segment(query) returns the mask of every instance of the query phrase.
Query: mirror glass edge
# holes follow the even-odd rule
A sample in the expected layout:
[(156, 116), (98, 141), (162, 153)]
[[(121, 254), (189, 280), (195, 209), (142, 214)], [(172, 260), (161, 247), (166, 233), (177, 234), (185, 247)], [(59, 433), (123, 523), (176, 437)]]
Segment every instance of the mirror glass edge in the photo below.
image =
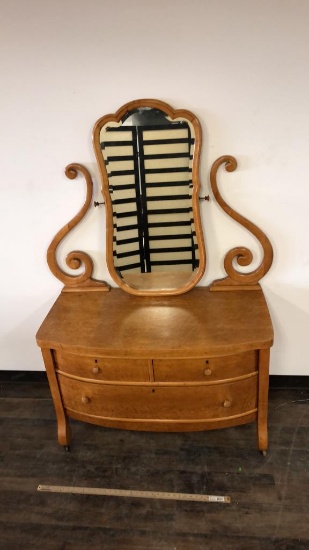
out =
[[(200, 209), (199, 198), (200, 187), (201, 187), (199, 174), (200, 170), (200, 157), (202, 141), (202, 132), (200, 123), (197, 117), (192, 112), (185, 109), (179, 109), (175, 110), (168, 104), (160, 100), (154, 99), (142, 99), (138, 100), (134, 100), (125, 104), (114, 113), (105, 115), (99, 118), (95, 124), (93, 130), (93, 145), (99, 169), (101, 181), (101, 190), (104, 200), (106, 212), (106, 261), (109, 272), (113, 280), (118, 287), (131, 294), (138, 295), (175, 295), (187, 292), (196, 286), (201, 279), (206, 269), (206, 255)], [(126, 283), (124, 279), (119, 275), (114, 265), (113, 248), (113, 214), (112, 203), (109, 188), (109, 182), (105, 163), (102, 154), (100, 142), (100, 133), (105, 124), (112, 122), (119, 123), (128, 112), (144, 107), (149, 108), (158, 109), (162, 111), (173, 120), (179, 118), (187, 119), (193, 125), (195, 136), (194, 153), (192, 167), (192, 210), (196, 233), (196, 237), (199, 253), (199, 265), (186, 282), (182, 286), (171, 288), (139, 289)]]

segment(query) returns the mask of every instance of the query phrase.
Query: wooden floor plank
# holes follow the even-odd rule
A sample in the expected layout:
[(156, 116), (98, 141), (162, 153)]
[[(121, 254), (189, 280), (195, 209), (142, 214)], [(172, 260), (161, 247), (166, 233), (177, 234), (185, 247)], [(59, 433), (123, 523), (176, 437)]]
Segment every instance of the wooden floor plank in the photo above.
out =
[[(255, 448), (256, 426), (250, 425), (210, 432), (169, 434), (110, 430), (77, 422), (73, 423), (74, 440), (71, 453), (65, 453), (57, 443), (55, 414), (50, 396), (41, 387), (39, 397), (35, 397), (35, 387), (28, 391), (19, 384), (16, 396), (12, 389), (0, 395), (0, 537), (4, 550), (89, 550), (103, 549), (118, 550), (197, 550), (202, 549), (223, 550), (306, 550), (309, 546), (308, 510), (309, 506), (309, 432), (308, 391), (277, 389), (270, 392), (270, 450), (265, 458)], [(123, 499), (85, 495), (37, 493), (38, 484), (82, 486), (230, 495), (233, 502), (227, 507), (217, 504), (136, 499)]]

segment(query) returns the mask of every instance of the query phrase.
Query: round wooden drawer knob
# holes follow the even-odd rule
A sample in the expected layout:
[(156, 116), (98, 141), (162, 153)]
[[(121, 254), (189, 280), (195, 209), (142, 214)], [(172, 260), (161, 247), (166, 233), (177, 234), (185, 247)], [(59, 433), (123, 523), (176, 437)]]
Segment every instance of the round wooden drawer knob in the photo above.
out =
[(231, 401), (227, 400), (225, 400), (223, 404), (223, 405), (225, 408), (229, 408), (231, 405), (232, 404)]
[(211, 369), (207, 368), (204, 370), (204, 375), (206, 376), (210, 376), (212, 373)]
[(100, 372), (100, 368), (98, 366), (94, 366), (92, 369), (92, 373), (94, 374), (98, 374)]
[(90, 402), (90, 398), (86, 396), (83, 396), (82, 399), (82, 403), (84, 404), (88, 404)]

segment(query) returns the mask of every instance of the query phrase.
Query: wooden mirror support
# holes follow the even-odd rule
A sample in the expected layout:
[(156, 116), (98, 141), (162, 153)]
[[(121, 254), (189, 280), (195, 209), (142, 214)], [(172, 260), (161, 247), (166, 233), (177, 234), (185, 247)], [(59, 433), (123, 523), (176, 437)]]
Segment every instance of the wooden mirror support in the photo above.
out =
[(226, 171), (231, 172), (237, 168), (237, 162), (235, 158), (231, 156), (226, 155), (217, 159), (212, 166), (210, 176), (211, 187), (214, 195), (219, 205), (229, 216), (248, 230), (254, 235), (259, 242), (263, 250), (263, 256), (260, 265), (255, 269), (248, 273), (242, 273), (236, 270), (234, 266), (234, 261), (241, 266), (246, 266), (250, 265), (253, 259), (253, 254), (248, 248), (239, 246), (234, 248), (227, 253), (224, 260), (224, 267), (227, 274), (226, 278), (220, 279), (213, 282), (210, 288), (213, 291), (231, 290), (235, 289), (240, 290), (258, 290), (261, 288), (258, 282), (268, 271), (272, 265), (273, 257), (273, 251), (271, 243), (265, 234), (255, 225), (250, 221), (234, 210), (225, 202), (220, 193), (217, 183), (217, 173), (219, 168), (224, 164)]
[[(199, 208), (200, 190), (199, 167), (202, 137), (200, 123), (194, 114), (186, 110), (175, 110), (167, 104), (158, 100), (146, 99), (133, 101), (124, 105), (114, 114), (101, 117), (94, 126), (93, 141), (102, 181), (102, 192), (105, 202), (94, 205), (105, 204), (106, 210), (106, 252), (107, 264), (112, 277), (118, 286), (129, 293), (140, 295), (159, 295), (180, 294), (191, 290), (199, 281), (203, 275), (206, 265), (206, 255)], [(194, 132), (195, 140), (192, 167), (192, 208), (194, 223), (194, 234), (197, 242), (196, 246), (199, 253), (199, 264), (190, 277), (185, 273), (153, 273), (127, 276), (129, 283), (116, 271), (114, 263), (114, 228), (112, 204), (107, 170), (102, 154), (100, 140), (100, 131), (108, 124), (119, 124), (130, 113), (142, 108), (158, 109), (173, 121), (181, 119), (191, 122)], [(224, 258), (224, 266), (227, 276), (214, 281), (210, 286), (210, 291), (249, 290), (260, 290), (259, 280), (268, 272), (273, 260), (273, 251), (269, 239), (257, 226), (230, 207), (223, 199), (217, 184), (218, 169), (224, 165), (226, 171), (231, 172), (237, 168), (237, 162), (234, 157), (226, 155), (215, 160), (210, 173), (210, 182), (214, 197), (222, 209), (233, 219), (253, 234), (262, 247), (263, 255), (260, 265), (252, 271), (245, 273), (237, 270), (234, 265), (247, 266), (252, 263), (253, 253), (246, 247), (238, 246), (229, 251)], [(82, 251), (71, 251), (66, 258), (66, 265), (72, 270), (83, 268), (83, 272), (76, 275), (66, 273), (60, 266), (57, 259), (57, 253), (60, 244), (70, 231), (81, 221), (92, 204), (93, 184), (89, 171), (83, 165), (75, 163), (67, 166), (65, 173), (69, 179), (75, 179), (79, 173), (85, 178), (87, 193), (85, 203), (77, 215), (56, 234), (48, 249), (47, 259), (50, 270), (65, 285), (62, 291), (107, 291), (111, 288), (107, 283), (93, 278), (93, 261), (87, 253)]]
[(85, 201), (83, 206), (76, 216), (57, 233), (50, 245), (47, 252), (47, 261), (50, 269), (54, 276), (58, 278), (64, 285), (63, 292), (74, 291), (108, 291), (110, 288), (108, 284), (103, 281), (96, 280), (92, 277), (93, 271), (93, 262), (90, 256), (86, 253), (82, 251), (73, 251), (69, 253), (66, 259), (67, 266), (72, 269), (78, 269), (83, 266), (85, 271), (78, 275), (71, 275), (65, 272), (59, 265), (57, 258), (57, 250), (61, 242), (68, 234), (83, 219), (89, 208), (92, 202), (93, 188), (93, 184), (91, 176), (88, 170), (80, 164), (75, 163), (67, 166), (65, 172), (66, 176), (70, 179), (75, 179), (80, 172), (85, 179), (87, 188)]
[[(79, 164), (70, 164), (66, 170), (67, 178), (74, 179), (80, 173), (86, 181), (87, 196), (81, 211), (59, 231), (49, 247), (47, 257), (51, 272), (66, 285), (37, 332), (37, 343), (41, 348), (57, 418), (58, 442), (68, 450), (72, 437), (69, 418), (112, 428), (174, 432), (208, 430), (257, 423), (257, 448), (265, 454), (268, 447), (267, 422), (270, 348), (273, 342), (273, 329), (265, 298), (258, 281), (269, 270), (272, 260), (272, 247), (264, 233), (252, 223), (236, 212), (223, 199), (217, 186), (217, 172), (222, 165), (229, 173), (237, 168), (236, 160), (230, 156), (220, 157), (213, 165), (210, 176), (212, 191), (217, 202), (228, 215), (252, 233), (262, 247), (263, 257), (259, 266), (248, 273), (240, 273), (235, 266), (251, 266), (252, 254), (247, 247), (235, 247), (227, 253), (224, 262), (227, 277), (213, 282), (210, 287), (195, 286), (202, 274), (205, 266), (205, 254), (198, 207), (199, 193), (198, 165), (201, 140), (199, 123), (191, 113), (174, 110), (162, 102), (145, 100), (129, 103), (107, 119), (100, 119), (94, 128), (94, 141), (101, 172), (107, 215), (109, 269), (119, 287), (110, 290), (105, 282), (93, 278), (93, 263), (88, 254), (80, 251), (71, 252), (65, 261), (71, 269), (83, 268), (83, 272), (72, 277), (59, 266), (56, 255), (60, 242), (85, 215), (92, 201), (92, 179), (87, 169)], [(195, 126), (195, 160), (191, 168), (194, 179), (192, 201), (198, 238), (199, 267), (186, 282), (167, 290), (166, 281), (153, 292), (123, 282), (114, 268), (113, 247), (112, 207), (106, 174), (99, 145), (99, 132), (107, 120), (118, 123), (127, 111), (141, 105), (156, 106), (173, 120), (182, 116)]]

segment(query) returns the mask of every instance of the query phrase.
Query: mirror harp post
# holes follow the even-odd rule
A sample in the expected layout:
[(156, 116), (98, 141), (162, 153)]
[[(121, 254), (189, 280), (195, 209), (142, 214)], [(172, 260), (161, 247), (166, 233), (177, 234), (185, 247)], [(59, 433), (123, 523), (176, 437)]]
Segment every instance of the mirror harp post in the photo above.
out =
[(72, 229), (76, 227), (85, 216), (91, 204), (93, 191), (93, 184), (91, 176), (87, 168), (80, 164), (76, 163), (72, 163), (65, 168), (65, 175), (70, 179), (75, 179), (79, 173), (84, 177), (86, 184), (86, 198), (82, 207), (72, 220), (59, 230), (48, 247), (47, 254), (47, 262), (50, 270), (56, 278), (58, 278), (64, 285), (62, 292), (87, 291), (110, 291), (110, 286), (104, 281), (97, 280), (92, 277), (93, 273), (93, 262), (90, 256), (85, 252), (78, 250), (70, 252), (66, 258), (66, 265), (73, 270), (83, 267), (83, 272), (78, 275), (72, 275), (65, 272), (60, 266), (57, 259), (57, 250), (60, 244)]
[(273, 248), (268, 238), (263, 231), (252, 222), (237, 212), (225, 202), (219, 190), (217, 182), (217, 174), (220, 167), (223, 166), (227, 172), (233, 172), (237, 167), (237, 162), (235, 158), (229, 155), (225, 155), (220, 157), (213, 163), (210, 174), (210, 178), (211, 188), (216, 200), (224, 212), (254, 235), (261, 246), (263, 253), (262, 259), (258, 267), (249, 272), (243, 273), (237, 270), (234, 265), (235, 262), (240, 266), (248, 266), (252, 263), (253, 257), (251, 250), (246, 247), (242, 246), (235, 247), (226, 253), (224, 260), (224, 266), (227, 276), (221, 279), (215, 280), (210, 287), (210, 291), (249, 290), (261, 290), (259, 281), (269, 270), (272, 264), (273, 258)]
[(175, 110), (165, 102), (153, 99), (140, 99), (125, 104), (115, 113), (101, 117), (93, 128), (93, 144), (99, 168), (106, 211), (106, 257), (108, 269), (115, 283), (126, 292), (137, 295), (175, 295), (185, 293), (194, 287), (203, 276), (206, 264), (206, 257), (200, 213), (199, 197), (200, 187), (199, 171), (202, 136), (200, 123), (194, 114), (186, 110)]

